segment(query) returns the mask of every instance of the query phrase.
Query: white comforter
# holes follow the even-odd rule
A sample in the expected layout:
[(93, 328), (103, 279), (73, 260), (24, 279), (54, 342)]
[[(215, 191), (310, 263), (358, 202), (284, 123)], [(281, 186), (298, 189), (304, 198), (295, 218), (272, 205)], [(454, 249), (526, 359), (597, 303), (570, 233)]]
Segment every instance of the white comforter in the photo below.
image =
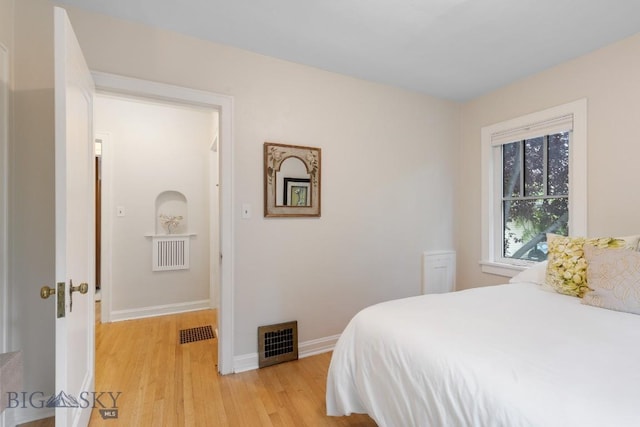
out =
[(367, 413), (381, 426), (510, 426), (640, 426), (640, 316), (581, 305), (579, 299), (546, 291), (530, 282), (481, 288), (446, 294), (422, 296), (387, 302), (364, 309), (352, 319), (336, 345), (328, 374), (326, 401), (328, 415), (347, 415), (353, 413)]

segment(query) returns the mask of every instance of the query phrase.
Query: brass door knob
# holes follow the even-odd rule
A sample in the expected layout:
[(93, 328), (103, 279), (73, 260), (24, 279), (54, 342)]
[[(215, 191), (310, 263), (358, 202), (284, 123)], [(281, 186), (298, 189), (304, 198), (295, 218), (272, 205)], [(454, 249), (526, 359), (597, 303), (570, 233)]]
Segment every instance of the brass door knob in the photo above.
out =
[(82, 283), (78, 286), (71, 286), (71, 292), (79, 292), (82, 294), (86, 294), (88, 291), (88, 284), (86, 283)]
[(89, 288), (87, 283), (82, 283), (78, 286), (73, 286), (72, 280), (70, 280), (69, 304), (69, 311), (72, 312), (73, 306), (73, 293), (76, 292), (80, 292), (81, 294), (85, 294), (87, 293)]
[(42, 299), (46, 299), (50, 296), (56, 293), (56, 292), (55, 288), (52, 288), (46, 285), (42, 287), (40, 291), (40, 295)]
[(48, 286), (43, 286), (40, 291), (40, 295), (42, 299), (48, 299), (49, 296), (56, 294), (58, 297), (53, 299), (57, 301), (56, 305), (57, 309), (56, 314), (57, 318), (65, 317), (65, 282), (57, 282), (57, 288), (51, 288)]

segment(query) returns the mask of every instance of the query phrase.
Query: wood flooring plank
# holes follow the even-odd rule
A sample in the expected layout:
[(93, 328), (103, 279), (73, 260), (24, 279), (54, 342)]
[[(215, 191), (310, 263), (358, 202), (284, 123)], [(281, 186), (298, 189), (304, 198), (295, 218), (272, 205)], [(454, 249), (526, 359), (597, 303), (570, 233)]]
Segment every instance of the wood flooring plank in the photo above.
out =
[(331, 359), (328, 353), (244, 373), (222, 376), (217, 373), (217, 339), (199, 341), (179, 345), (179, 330), (208, 325), (216, 326), (216, 312), (212, 309), (182, 314), (96, 325), (96, 390), (123, 392), (118, 401), (119, 419), (103, 421), (97, 409), (92, 412), (90, 427), (147, 426), (260, 427), (341, 426), (375, 427), (375, 423), (367, 415), (355, 415), (347, 417), (329, 417), (325, 415), (325, 398), (326, 374)]

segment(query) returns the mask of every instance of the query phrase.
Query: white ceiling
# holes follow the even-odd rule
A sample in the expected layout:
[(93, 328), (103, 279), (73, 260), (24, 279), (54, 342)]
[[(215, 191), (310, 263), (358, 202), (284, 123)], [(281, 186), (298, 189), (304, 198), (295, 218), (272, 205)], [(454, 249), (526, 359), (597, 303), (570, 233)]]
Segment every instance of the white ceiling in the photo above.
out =
[(61, 3), (237, 47), (270, 56), (454, 100), (466, 100), (621, 39), (640, 32), (640, 0), (226, 0), (60, 0)]

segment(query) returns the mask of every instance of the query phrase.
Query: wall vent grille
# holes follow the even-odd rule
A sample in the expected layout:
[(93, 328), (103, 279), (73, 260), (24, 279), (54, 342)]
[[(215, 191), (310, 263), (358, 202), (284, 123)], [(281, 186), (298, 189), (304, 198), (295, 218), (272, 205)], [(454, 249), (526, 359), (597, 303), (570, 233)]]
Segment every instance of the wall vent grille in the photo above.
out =
[(190, 240), (188, 236), (181, 236), (177, 237), (169, 236), (153, 237), (152, 271), (161, 271), (189, 269), (189, 247)]
[(258, 327), (259, 366), (260, 368), (273, 365), (284, 362), (298, 359), (298, 342), (297, 321), (292, 321), (283, 323)]

